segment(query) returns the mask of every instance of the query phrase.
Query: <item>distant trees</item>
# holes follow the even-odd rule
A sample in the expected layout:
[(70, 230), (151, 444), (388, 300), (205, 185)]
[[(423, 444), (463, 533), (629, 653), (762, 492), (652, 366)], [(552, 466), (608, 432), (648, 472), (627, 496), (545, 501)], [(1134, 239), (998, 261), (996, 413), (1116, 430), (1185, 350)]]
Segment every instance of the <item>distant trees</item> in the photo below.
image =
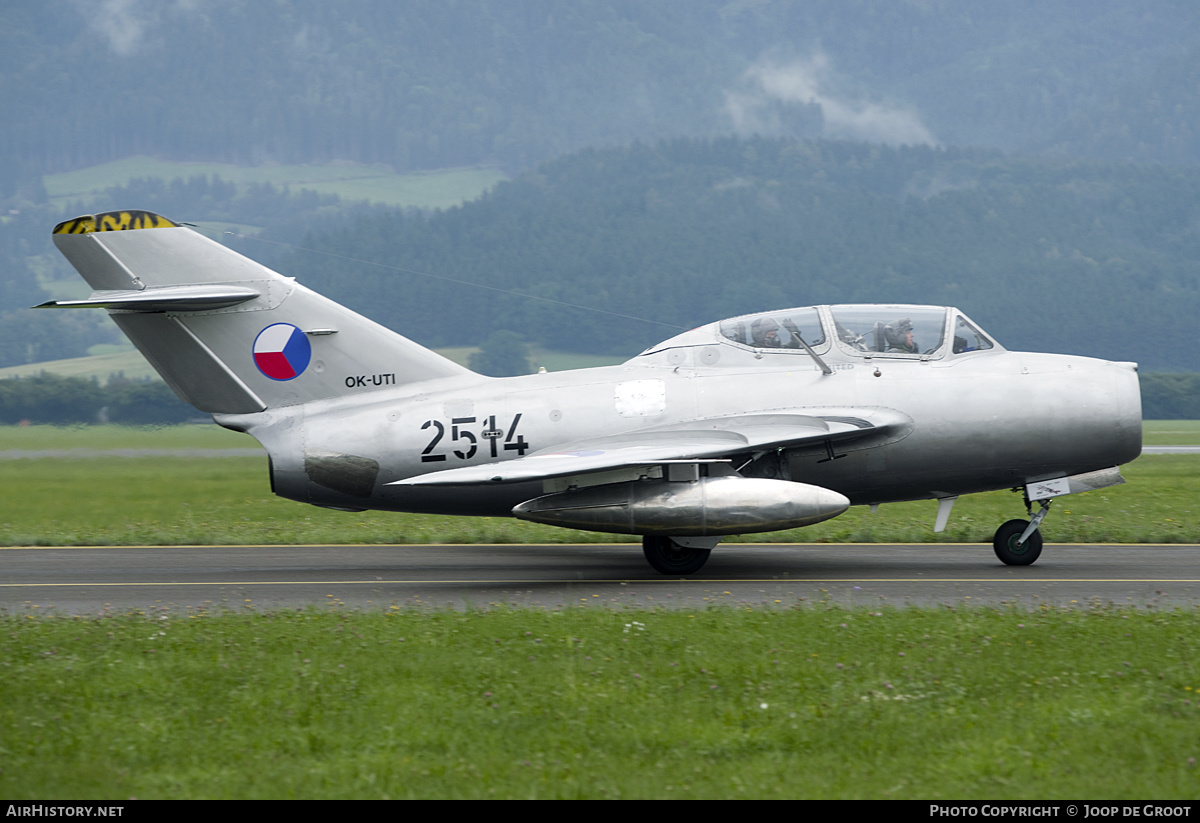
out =
[(34, 377), (0, 380), (0, 422), (12, 424), (24, 421), (62, 425), (97, 422), (97, 416), (103, 404), (103, 390), (97, 381), (44, 374)]
[(180, 401), (162, 381), (133, 382), (116, 376), (103, 386), (97, 380), (46, 374), (31, 377), (0, 379), (0, 424), (16, 424), (25, 421), (36, 424), (70, 425), (108, 422), (132, 425), (161, 425), (186, 422), (191, 419), (204, 416), (191, 406)]
[(469, 367), (476, 372), (495, 377), (517, 376), (530, 373), (530, 352), (528, 346), (519, 335), (512, 331), (501, 329), (491, 334), (480, 346), (480, 351), (471, 354), (469, 358)]
[(1140, 375), (1143, 415), (1144, 419), (1182, 419), (1195, 420), (1200, 419), (1200, 374), (1145, 373)]
[(0, 367), (30, 364), (83, 356), (89, 346), (102, 340), (108, 342), (112, 341), (111, 333), (102, 329), (103, 314), (84, 311), (32, 311), (27, 304), (12, 311), (0, 313)]

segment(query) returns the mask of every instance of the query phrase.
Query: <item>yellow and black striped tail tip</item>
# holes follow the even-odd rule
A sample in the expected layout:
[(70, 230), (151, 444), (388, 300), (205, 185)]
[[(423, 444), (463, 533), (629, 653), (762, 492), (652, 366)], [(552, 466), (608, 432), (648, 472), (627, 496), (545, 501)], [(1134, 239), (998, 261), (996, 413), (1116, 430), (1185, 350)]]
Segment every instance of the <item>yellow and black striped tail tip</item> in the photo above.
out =
[(61, 222), (53, 230), (52, 234), (83, 234), (96, 232), (147, 229), (155, 228), (178, 227), (177, 223), (152, 212), (141, 210), (122, 210), (82, 216)]

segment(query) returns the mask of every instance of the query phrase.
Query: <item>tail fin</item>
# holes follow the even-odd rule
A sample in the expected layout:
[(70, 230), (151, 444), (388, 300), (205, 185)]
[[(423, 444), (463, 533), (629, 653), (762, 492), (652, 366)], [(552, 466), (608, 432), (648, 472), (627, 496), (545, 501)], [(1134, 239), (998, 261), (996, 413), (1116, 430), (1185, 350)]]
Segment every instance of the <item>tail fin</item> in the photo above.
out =
[(121, 211), (81, 217), (58, 224), (52, 233), (55, 244), (95, 291), (87, 300), (47, 302), (38, 308), (105, 307), (122, 330), (181, 398), (207, 413), (246, 413), (420, 381), (471, 374), (468, 370), (265, 267), (185, 227), (148, 211)]

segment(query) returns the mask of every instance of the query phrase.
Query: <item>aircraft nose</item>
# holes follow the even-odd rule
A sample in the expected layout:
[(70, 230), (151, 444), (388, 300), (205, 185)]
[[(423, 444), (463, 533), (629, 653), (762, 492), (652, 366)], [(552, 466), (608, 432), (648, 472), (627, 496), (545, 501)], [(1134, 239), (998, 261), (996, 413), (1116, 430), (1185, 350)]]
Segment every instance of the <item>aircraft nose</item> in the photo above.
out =
[(1127, 462), (1140, 455), (1142, 446), (1142, 412), (1138, 363), (1130, 361), (1112, 361), (1108, 364), (1115, 372), (1113, 393), (1116, 407), (1117, 427), (1120, 433), (1123, 456), (1119, 463)]
[(1047, 455), (1061, 447), (1063, 455), (1070, 455), (1069, 464), (1075, 467), (1089, 465), (1095, 467), (1121, 465), (1140, 457), (1142, 436), (1141, 395), (1136, 363), (1063, 356), (1058, 362), (1066, 367), (1053, 375), (1053, 387), (1047, 387), (1046, 394), (1051, 403), (1047, 409), (1055, 419), (1053, 445), (1043, 442)]

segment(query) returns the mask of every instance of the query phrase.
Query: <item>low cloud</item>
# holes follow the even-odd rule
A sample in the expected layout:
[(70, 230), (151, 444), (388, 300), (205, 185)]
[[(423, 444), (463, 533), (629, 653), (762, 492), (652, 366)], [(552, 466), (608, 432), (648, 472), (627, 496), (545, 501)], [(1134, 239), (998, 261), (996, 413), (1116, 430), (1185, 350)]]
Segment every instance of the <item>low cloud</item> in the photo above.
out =
[(810, 58), (783, 63), (762, 59), (744, 73), (744, 89), (727, 93), (725, 110), (740, 133), (769, 133), (779, 131), (777, 111), (780, 105), (819, 107), (823, 122), (820, 136), (897, 145), (938, 144), (937, 140), (912, 109), (862, 99), (858, 96), (837, 91), (844, 83), (833, 69), (827, 55), (819, 52)]
[(139, 9), (137, 0), (103, 0), (98, 7), (94, 6), (88, 16), (89, 26), (105, 39), (113, 52), (120, 56), (129, 56), (136, 51), (145, 33), (144, 9)]
[[(75, 0), (75, 5), (81, 15), (88, 19), (88, 26), (105, 41), (111, 51), (118, 56), (127, 57), (136, 53), (144, 44), (148, 36), (162, 21), (165, 16), (169, 21), (172, 16), (202, 14), (206, 3), (201, 0), (174, 0), (170, 3), (159, 0)], [(206, 5), (211, 5), (216, 0), (210, 0)]]

